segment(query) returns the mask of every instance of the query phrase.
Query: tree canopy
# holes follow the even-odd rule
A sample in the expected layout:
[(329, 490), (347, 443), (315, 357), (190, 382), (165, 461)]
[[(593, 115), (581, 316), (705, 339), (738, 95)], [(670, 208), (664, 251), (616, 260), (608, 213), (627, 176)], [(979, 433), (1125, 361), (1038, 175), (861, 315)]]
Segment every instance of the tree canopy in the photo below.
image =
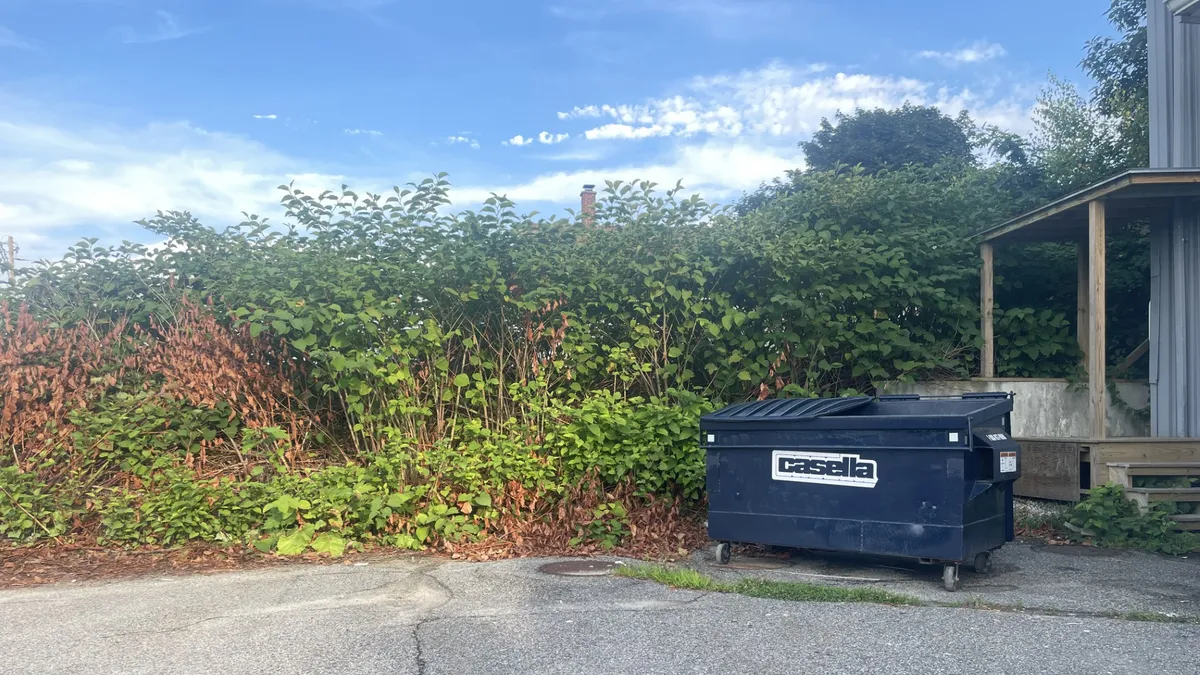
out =
[(909, 165), (929, 167), (941, 163), (973, 164), (974, 160), (968, 129), (963, 118), (955, 120), (934, 107), (906, 104), (898, 109), (857, 110), (849, 115), (839, 112), (835, 117), (835, 124), (824, 118), (812, 139), (799, 144), (805, 155), (808, 169), (814, 171), (832, 170), (839, 165), (861, 166), (871, 174), (885, 168), (897, 168)]

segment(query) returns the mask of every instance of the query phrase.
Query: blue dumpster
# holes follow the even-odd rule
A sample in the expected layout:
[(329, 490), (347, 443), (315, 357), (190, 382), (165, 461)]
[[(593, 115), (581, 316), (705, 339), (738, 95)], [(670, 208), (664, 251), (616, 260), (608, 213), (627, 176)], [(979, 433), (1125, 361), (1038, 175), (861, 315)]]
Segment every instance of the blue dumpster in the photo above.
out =
[(946, 590), (958, 590), (960, 564), (971, 563), (980, 574), (990, 570), (991, 552), (1013, 539), (1012, 486), (1020, 474), (1020, 446), (1011, 439), (1012, 394), (969, 394), (956, 397), (889, 396), (822, 399), (772, 399), (729, 406), (701, 418), (701, 440), (706, 451), (709, 537), (717, 541), (717, 562), (728, 563), (732, 542), (909, 558), (942, 566)]

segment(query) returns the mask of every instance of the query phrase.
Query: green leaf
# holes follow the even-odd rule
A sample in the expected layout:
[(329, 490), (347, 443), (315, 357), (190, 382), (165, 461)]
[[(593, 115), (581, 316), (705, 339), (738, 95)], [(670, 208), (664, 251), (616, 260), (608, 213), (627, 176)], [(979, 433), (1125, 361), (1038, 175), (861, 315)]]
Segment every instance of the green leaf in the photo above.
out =
[(346, 542), (344, 538), (334, 533), (322, 533), (315, 538), (311, 544), (312, 549), (319, 553), (325, 553), (333, 557), (339, 557), (344, 553), (346, 546)]
[(289, 534), (280, 535), (276, 547), (276, 552), (282, 555), (297, 555), (304, 552), (307, 548), (312, 539), (315, 527), (311, 525), (307, 525)]
[(470, 380), (469, 376), (464, 373), (459, 373), (454, 379), (454, 385), (460, 388), (468, 386), (470, 384)]
[(265, 553), (269, 553), (275, 549), (279, 536), (276, 535), (268, 538), (255, 540), (253, 543), (254, 548), (259, 551)]

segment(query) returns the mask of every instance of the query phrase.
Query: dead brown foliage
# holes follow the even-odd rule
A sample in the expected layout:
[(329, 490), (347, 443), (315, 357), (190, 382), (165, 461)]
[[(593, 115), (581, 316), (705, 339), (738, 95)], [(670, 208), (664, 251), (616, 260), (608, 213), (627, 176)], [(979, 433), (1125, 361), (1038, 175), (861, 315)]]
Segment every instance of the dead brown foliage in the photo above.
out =
[[(222, 403), (228, 404), (243, 425), (252, 429), (278, 425), (290, 434), (285, 456), (290, 460), (299, 459), (314, 418), (298, 412), (304, 402), (294, 389), (298, 366), (279, 355), (287, 352), (264, 336), (255, 338), (222, 325), (213, 312), (185, 298), (176, 307), (171, 321), (153, 321), (148, 327), (132, 326), (124, 319), (102, 324), (76, 324), (65, 329), (35, 318), (26, 307), (0, 306), (0, 443), (11, 453), (14, 464), (28, 472), (53, 453), (66, 453), (68, 461), (56, 471), (71, 471), (90, 449), (74, 447), (69, 412), (88, 407), (102, 397), (118, 391), (144, 391), (193, 406), (213, 408)], [(230, 464), (248, 464), (236, 447), (229, 447)], [(206, 444), (233, 444), (229, 439), (217, 439)], [(205, 447), (202, 456), (216, 448)], [(199, 458), (202, 469), (207, 457)]]

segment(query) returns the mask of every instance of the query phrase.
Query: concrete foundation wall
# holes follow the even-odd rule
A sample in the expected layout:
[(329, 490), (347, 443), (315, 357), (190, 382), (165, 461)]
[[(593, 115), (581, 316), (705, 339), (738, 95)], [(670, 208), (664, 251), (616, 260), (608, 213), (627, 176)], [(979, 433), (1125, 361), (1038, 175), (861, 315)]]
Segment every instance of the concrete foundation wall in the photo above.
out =
[[(880, 393), (934, 395), (956, 395), (964, 393), (1005, 392), (1015, 393), (1012, 433), (1017, 438), (1087, 438), (1091, 436), (1091, 424), (1087, 389), (1060, 379), (1023, 379), (977, 378), (964, 381), (927, 381), (911, 383), (888, 382), (876, 384)], [(1109, 438), (1149, 436), (1148, 423), (1139, 420), (1123, 407), (1114, 406), (1109, 394), (1108, 399), (1107, 429)], [(1140, 409), (1149, 405), (1149, 385), (1143, 381), (1118, 381), (1116, 385), (1120, 397), (1131, 407)]]

